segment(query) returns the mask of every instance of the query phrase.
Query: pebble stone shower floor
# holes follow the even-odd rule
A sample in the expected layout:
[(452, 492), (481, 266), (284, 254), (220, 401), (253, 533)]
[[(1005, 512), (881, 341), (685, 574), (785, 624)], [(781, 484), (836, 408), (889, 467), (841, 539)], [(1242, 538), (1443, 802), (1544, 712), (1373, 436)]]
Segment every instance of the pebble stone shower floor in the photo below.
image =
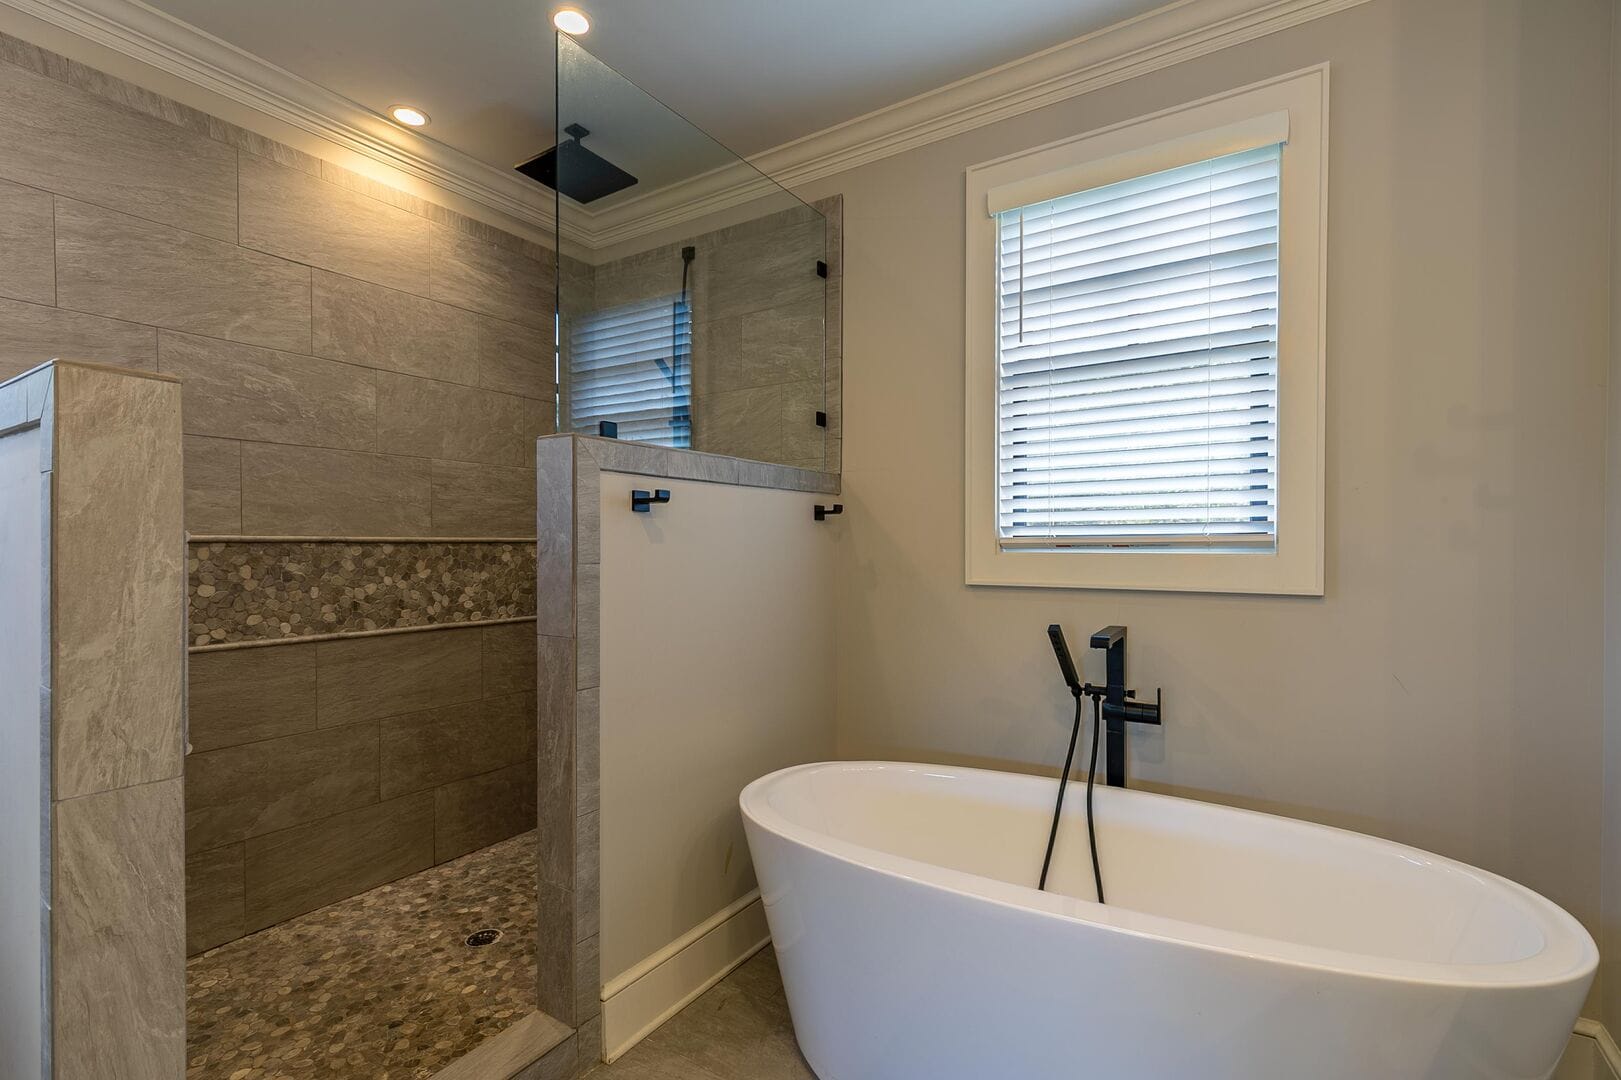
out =
[[(187, 961), (188, 1080), (271, 1080), (312, 1077), (382, 1080), (424, 1079), (533, 1010), (536, 990), (535, 834), (530, 832), (208, 951)], [(465, 944), (469, 934), (491, 926), (504, 932), (497, 942), (476, 949)]]

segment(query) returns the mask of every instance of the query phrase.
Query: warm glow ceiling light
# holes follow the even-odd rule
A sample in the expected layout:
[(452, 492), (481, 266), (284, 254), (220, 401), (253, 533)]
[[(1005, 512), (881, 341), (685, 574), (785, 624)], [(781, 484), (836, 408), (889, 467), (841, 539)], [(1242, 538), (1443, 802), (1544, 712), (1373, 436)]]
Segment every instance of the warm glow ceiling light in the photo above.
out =
[(416, 108), (405, 105), (395, 105), (390, 107), (390, 115), (398, 122), (411, 127), (421, 127), (426, 125), (429, 121), (427, 114)]
[(555, 13), (553, 17), (554, 26), (559, 30), (572, 35), (584, 35), (590, 28), (590, 23), (587, 17), (581, 12), (575, 9), (565, 8)]

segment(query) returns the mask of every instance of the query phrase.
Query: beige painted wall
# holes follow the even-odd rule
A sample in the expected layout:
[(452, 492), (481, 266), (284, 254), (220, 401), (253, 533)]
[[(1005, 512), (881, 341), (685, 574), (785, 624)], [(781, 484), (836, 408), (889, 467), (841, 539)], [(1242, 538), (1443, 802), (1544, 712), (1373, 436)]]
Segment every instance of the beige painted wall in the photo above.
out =
[[(1608, 440), (1606, 460), (1606, 536), (1604, 578), (1605, 618), (1604, 659), (1604, 784), (1602, 873), (1603, 877), (1603, 933), (1600, 937), (1602, 1016), (1611, 1028), (1621, 1027), (1621, 917), (1621, 331), (1617, 315), (1621, 312), (1621, 79), (1615, 78), (1612, 66), (1610, 147), (1611, 153), (1611, 332), (1608, 374)], [(1612, 22), (1611, 65), (1621, 56), (1621, 17)]]
[[(845, 194), (847, 385), (844, 520), (838, 571), (838, 730), (841, 755), (975, 762), (1053, 772), (1063, 753), (1069, 710), (1042, 629), (1059, 620), (1075, 638), (1109, 622), (1131, 627), (1131, 680), (1166, 691), (1166, 727), (1132, 733), (1129, 757), (1141, 784), (1365, 830), (1474, 862), (1540, 889), (1597, 930), (1600, 911), (1604, 394), (1609, 286), (1608, 100), (1610, 5), (1606, 0), (1374, 0), (1366, 5), (810, 185), (801, 195)], [(1326, 60), (1332, 63), (1326, 596), (1320, 600), (970, 588), (963, 585), (963, 170), (968, 165)]]
[[(610, 981), (746, 894), (756, 884), (737, 806), (738, 793), (753, 779), (786, 765), (828, 758), (832, 752), (832, 702), (834, 523), (814, 524), (811, 506), (827, 496), (607, 473), (601, 475), (601, 975)], [(629, 513), (629, 491), (661, 487), (671, 490), (672, 501), (646, 515)]]

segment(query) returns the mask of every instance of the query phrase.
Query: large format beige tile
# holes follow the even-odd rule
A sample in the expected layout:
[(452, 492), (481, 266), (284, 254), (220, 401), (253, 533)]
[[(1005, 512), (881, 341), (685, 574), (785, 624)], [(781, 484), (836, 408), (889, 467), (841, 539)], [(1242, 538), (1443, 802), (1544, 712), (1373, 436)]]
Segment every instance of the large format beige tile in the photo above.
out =
[(70, 200), (57, 199), (57, 304), (75, 310), (275, 348), (307, 352), (310, 328), (310, 268), (253, 251)]
[(537, 883), (537, 993), (539, 1006), (544, 1012), (573, 1024), (576, 1005), (575, 982), (574, 897), (568, 886), (559, 886), (541, 878)]
[(182, 780), (175, 778), (58, 802), (54, 809), (51, 997), (54, 1077), (75, 1080), (170, 1080), (183, 1075), (185, 1064), (185, 879), (181, 838)]
[(708, 318), (722, 318), (779, 307), (797, 307), (822, 304), (827, 282), (816, 273), (816, 262), (825, 255), (822, 217), (806, 211), (800, 219), (734, 239), (725, 239), (699, 253), (694, 309)]
[(478, 323), (478, 347), (479, 385), (489, 389), (534, 398), (551, 399), (555, 396), (557, 371), (555, 349), (552, 332), (492, 318), (479, 318)]
[(466, 628), (317, 642), (319, 719), (323, 727), (476, 701), (481, 695), (481, 629)]
[(700, 997), (648, 1037), (644, 1044), (650, 1053), (672, 1054), (689, 1060), (723, 1080), (816, 1080), (798, 1048), (785, 1003), (748, 992), (724, 981)]
[(534, 828), (536, 819), (535, 774), (532, 762), (525, 761), (496, 771), (450, 783), (435, 789), (435, 862), (444, 862)]
[(521, 622), (483, 628), (483, 695), (492, 697), (536, 689), (537, 637), (534, 622)]
[(574, 890), (576, 897), (575, 925), (576, 941), (584, 941), (599, 934), (601, 922), (600, 917), (600, 812), (583, 813), (576, 822), (574, 859), (575, 863)]
[(694, 448), (703, 452), (760, 461), (774, 462), (782, 460), (784, 443), (782, 389), (775, 386), (757, 386), (702, 395), (694, 403)]
[(391, 537), (425, 536), (430, 532), (431, 476), (429, 462), (424, 459), (249, 442), (242, 446), (241, 473), (242, 529), (248, 535)]
[(248, 841), (246, 848), (246, 926), (251, 930), (260, 929), (434, 865), (434, 800), (431, 791), (422, 793), (363, 808)]
[(187, 436), (183, 440), (185, 505), (184, 520), (187, 531), (194, 535), (236, 535), (242, 532), (241, 469), (241, 444), (234, 440)]
[(536, 260), (465, 234), (446, 230), (449, 240), (447, 256), (435, 264), (431, 295), (434, 299), (543, 330), (550, 330), (554, 323), (555, 297), (553, 260)]
[(530, 537), (536, 533), (535, 493), (536, 481), (534, 469), (464, 462), (436, 460), (432, 464), (432, 513), (433, 535), (468, 537)]
[(360, 724), (306, 733), (191, 755), (186, 761), (186, 834), (188, 851), (203, 851), (377, 802), (378, 732), (376, 724)]
[(594, 936), (576, 943), (574, 977), (576, 1000), (575, 1021), (580, 1024), (601, 1013), (601, 993), (602, 987), (600, 951), (600, 936)]
[(0, 381), (56, 358), (150, 370), (156, 369), (156, 330), (151, 327), (36, 304), (0, 299)]
[(180, 628), (184, 625), (179, 386), (170, 381), (65, 363), (54, 369), (55, 422), (54, 501), (52, 524), (53, 595), (52, 632), (54, 797), (67, 798), (181, 775), (183, 694)]
[(316, 728), (316, 645), (305, 643), (192, 654), (189, 665), (189, 737), (194, 753), (310, 731)]
[(538, 638), (537, 725), (537, 872), (541, 881), (571, 890), (573, 886), (573, 850), (578, 813), (575, 788), (575, 701), (573, 640), (569, 638), (546, 636)]
[[(577, 472), (582, 479), (595, 472), (595, 464), (586, 456), (576, 462), (576, 453), (584, 444), (574, 437), (540, 439), (535, 448), (537, 471), (537, 609), (539, 634), (571, 638), (575, 632), (575, 533), (576, 519), (575, 494)], [(595, 514), (595, 509), (581, 505), (579, 514)]]
[(579, 689), (600, 686), (600, 580), (601, 568), (599, 564), (580, 564), (575, 569), (576, 596), (575, 681)]
[(169, 331), (159, 332), (159, 370), (182, 379), (186, 434), (352, 450), (375, 449), (377, 396), (373, 371), (349, 364)]
[(52, 196), (46, 192), (0, 181), (0, 252), (4, 252), (4, 258), (0, 258), (0, 296), (46, 304), (54, 303), (55, 293), (54, 212)]
[(381, 452), (511, 466), (527, 466), (533, 459), (536, 437), (550, 432), (553, 416), (550, 402), (387, 372), (378, 372), (378, 447)]
[(313, 276), (313, 352), (320, 357), (468, 385), (480, 384), (482, 362), (479, 317), (465, 310), (347, 276), (316, 269)]
[(521, 693), (384, 718), (380, 723), (380, 790), (384, 799), (418, 790), (436, 787), (508, 766), (531, 761), (535, 753), (535, 694)]
[(7, 105), (0, 113), (0, 176), (38, 188), (227, 241), (236, 238), (236, 152), (228, 146), (57, 81), (8, 64), (0, 64), (0, 97)]
[(241, 155), (241, 244), (306, 264), (421, 295), (429, 295), (433, 270), (444, 262), (450, 231), (403, 209), (252, 155)]
[(190, 855), (185, 862), (186, 894), (186, 925), (187, 955), (193, 955), (242, 936), (245, 932), (244, 881), (244, 845), (240, 843)]
[(583, 815), (600, 809), (600, 687), (594, 687), (578, 691), (576, 695), (575, 728), (575, 787), (578, 813)]

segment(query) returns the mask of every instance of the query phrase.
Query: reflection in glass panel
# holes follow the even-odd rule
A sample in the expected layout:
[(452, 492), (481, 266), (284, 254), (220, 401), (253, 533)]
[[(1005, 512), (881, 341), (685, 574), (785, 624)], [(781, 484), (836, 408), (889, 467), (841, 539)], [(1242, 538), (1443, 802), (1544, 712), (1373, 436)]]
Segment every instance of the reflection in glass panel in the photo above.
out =
[(526, 172), (558, 188), (560, 411), (563, 429), (597, 435), (604, 423), (616, 425), (619, 438), (816, 469), (827, 468), (826, 381), (826, 219), (591, 55), (567, 35), (558, 35), (558, 146)]

